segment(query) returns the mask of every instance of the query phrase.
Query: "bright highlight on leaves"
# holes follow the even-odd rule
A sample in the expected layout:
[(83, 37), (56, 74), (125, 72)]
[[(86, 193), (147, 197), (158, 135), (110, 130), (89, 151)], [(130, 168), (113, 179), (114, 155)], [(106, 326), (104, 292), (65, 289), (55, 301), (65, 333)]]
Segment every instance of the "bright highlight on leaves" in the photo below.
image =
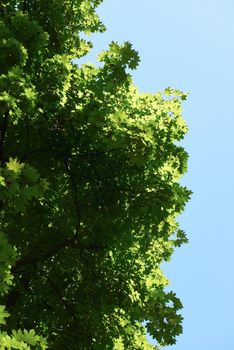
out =
[(14, 159), (10, 157), (9, 162), (6, 163), (6, 165), (7, 169), (8, 169), (16, 173), (17, 174), (18, 174), (23, 170), (21, 169), (25, 166), (24, 165), (23, 163), (20, 163), (16, 160), (18, 159)]

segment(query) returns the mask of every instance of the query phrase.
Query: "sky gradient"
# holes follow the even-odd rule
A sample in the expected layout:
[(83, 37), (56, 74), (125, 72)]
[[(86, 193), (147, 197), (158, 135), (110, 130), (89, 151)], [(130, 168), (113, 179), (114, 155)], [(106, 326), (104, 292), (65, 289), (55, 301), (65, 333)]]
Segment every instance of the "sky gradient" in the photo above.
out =
[(181, 299), (184, 305), (183, 313), (184, 319), (184, 334), (179, 337), (176, 345), (165, 349), (178, 350), (233, 350), (234, 318), (234, 276), (233, 272), (234, 262), (234, 234), (232, 225), (234, 193), (234, 169), (233, 160), (234, 138), (233, 134), (234, 128), (234, 2), (230, 0), (193, 0), (189, 1), (181, 0), (174, 1), (164, 0), (105, 0), (98, 11), (107, 29), (106, 33), (91, 36), (94, 48), (88, 59), (95, 63), (95, 56), (113, 40), (119, 42), (130, 41), (141, 56), (141, 62), (137, 70), (133, 72), (134, 83), (144, 92), (155, 92), (169, 86), (191, 93), (184, 105), (184, 117), (188, 124), (190, 130), (183, 143), (190, 156), (188, 172), (181, 182), (195, 193), (180, 219), (181, 227), (187, 232), (190, 243), (178, 249), (170, 262), (164, 269), (171, 282), (171, 287)]

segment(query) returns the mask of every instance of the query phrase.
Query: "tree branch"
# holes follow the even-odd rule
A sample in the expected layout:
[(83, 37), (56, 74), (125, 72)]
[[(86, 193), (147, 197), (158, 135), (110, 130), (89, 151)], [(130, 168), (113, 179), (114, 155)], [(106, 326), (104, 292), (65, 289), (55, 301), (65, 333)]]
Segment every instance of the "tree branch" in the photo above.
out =
[(59, 288), (58, 287), (52, 280), (49, 276), (47, 280), (48, 280), (49, 284), (62, 304), (67, 312), (68, 312), (73, 319), (77, 321), (77, 318), (75, 314), (75, 311), (72, 305), (64, 299), (60, 292)]
[(73, 190), (73, 198), (76, 211), (77, 224), (76, 225), (76, 239), (78, 239), (78, 232), (80, 228), (81, 220), (81, 208), (78, 197), (78, 188), (76, 179), (73, 172), (72, 172), (68, 159), (65, 158), (64, 160), (64, 164), (67, 172), (69, 176), (72, 190)]
[(52, 248), (47, 252), (34, 257), (30, 256), (23, 257), (23, 258), (16, 261), (15, 265), (11, 267), (11, 272), (12, 274), (16, 274), (21, 271), (20, 270), (21, 267), (29, 265), (34, 265), (40, 262), (42, 262), (52, 257), (57, 254), (61, 251), (68, 248), (72, 248), (82, 250), (89, 250), (93, 252), (101, 251), (100, 250), (106, 248), (103, 246), (99, 246), (96, 244), (90, 244), (86, 246), (80, 246), (76, 240), (76, 237), (71, 238), (73, 239), (68, 239), (60, 244)]
[(4, 151), (3, 153), (5, 139), (6, 137), (6, 133), (8, 122), (9, 115), (9, 111), (7, 111), (3, 117), (0, 129), (0, 160), (3, 164), (4, 162)]

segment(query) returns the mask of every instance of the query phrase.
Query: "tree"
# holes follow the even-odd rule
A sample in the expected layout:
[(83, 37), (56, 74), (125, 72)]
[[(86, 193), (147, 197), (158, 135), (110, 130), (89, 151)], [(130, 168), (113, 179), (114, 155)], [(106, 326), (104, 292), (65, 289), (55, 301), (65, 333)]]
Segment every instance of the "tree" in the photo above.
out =
[(175, 343), (175, 337), (182, 332), (181, 302), (174, 293), (164, 291), (168, 282), (160, 268), (161, 262), (169, 260), (174, 248), (187, 241), (185, 234), (179, 227), (176, 218), (183, 210), (191, 192), (177, 182), (187, 167), (187, 152), (178, 144), (188, 129), (182, 117), (181, 102), (186, 99), (186, 94), (169, 88), (162, 93), (150, 94), (140, 93), (133, 84), (129, 71), (137, 67), (139, 60), (138, 54), (128, 42), (121, 46), (114, 42), (98, 57), (102, 64), (98, 68), (90, 64), (80, 65), (73, 60), (86, 55), (92, 44), (82, 39), (82, 33), (103, 31), (104, 27), (94, 10), (102, 0), (2, 0), (0, 6), (0, 210), (0, 349), (68, 349), (72, 350), (107, 349), (157, 349), (146, 341), (146, 330), (156, 339), (158, 346)]

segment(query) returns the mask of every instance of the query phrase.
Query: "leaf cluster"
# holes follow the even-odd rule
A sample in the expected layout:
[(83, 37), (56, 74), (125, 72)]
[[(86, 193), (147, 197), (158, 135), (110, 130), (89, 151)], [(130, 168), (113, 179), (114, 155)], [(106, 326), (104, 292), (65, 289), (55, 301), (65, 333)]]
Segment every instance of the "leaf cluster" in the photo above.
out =
[[(122, 46), (112, 41), (108, 50), (99, 54), (100, 68), (90, 64), (81, 65), (72, 59), (85, 54), (92, 45), (82, 39), (82, 33), (105, 30), (95, 11), (101, 1), (39, 0), (3, 1), (0, 6), (0, 283), (0, 320), (1, 326), (0, 347), (7, 349), (82, 349), (149, 350), (173, 343), (182, 330), (181, 303), (174, 293), (165, 291), (168, 281), (161, 269), (162, 262), (169, 260), (175, 248), (187, 241), (185, 234), (178, 226), (177, 217), (183, 210), (192, 193), (177, 182), (187, 169), (188, 154), (178, 143), (188, 130), (182, 116), (182, 103), (186, 98), (186, 93), (168, 88), (162, 93), (148, 94), (139, 92), (132, 82), (130, 70), (136, 68), (139, 62), (138, 54), (127, 41)], [(146, 329), (158, 343), (154, 348), (146, 339)]]

